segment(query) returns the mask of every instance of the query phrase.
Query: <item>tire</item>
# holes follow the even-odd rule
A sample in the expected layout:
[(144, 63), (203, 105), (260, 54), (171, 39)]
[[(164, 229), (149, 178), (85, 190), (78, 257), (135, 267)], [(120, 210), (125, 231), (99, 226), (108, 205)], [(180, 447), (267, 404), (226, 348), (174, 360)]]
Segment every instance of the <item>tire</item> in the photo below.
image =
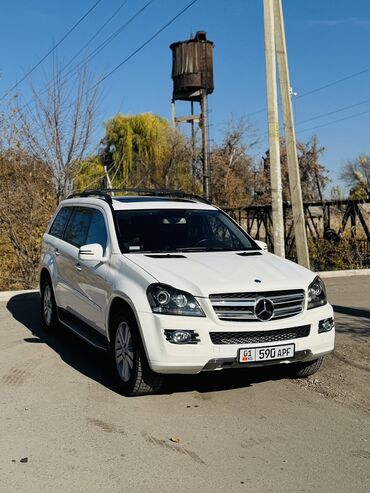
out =
[(163, 381), (163, 375), (153, 372), (149, 366), (136, 322), (133, 318), (124, 313), (120, 313), (113, 319), (113, 327), (111, 333), (110, 357), (114, 372), (120, 389), (125, 396), (134, 396), (157, 393), (161, 386)]
[(292, 366), (290, 373), (292, 378), (306, 378), (316, 373), (320, 368), (323, 362), (323, 357), (306, 363), (294, 363)]
[(58, 328), (59, 323), (58, 319), (57, 310), (54, 294), (51, 282), (49, 278), (45, 278), (42, 282), (40, 292), (41, 290), (41, 317), (43, 330), (47, 332), (51, 332)]

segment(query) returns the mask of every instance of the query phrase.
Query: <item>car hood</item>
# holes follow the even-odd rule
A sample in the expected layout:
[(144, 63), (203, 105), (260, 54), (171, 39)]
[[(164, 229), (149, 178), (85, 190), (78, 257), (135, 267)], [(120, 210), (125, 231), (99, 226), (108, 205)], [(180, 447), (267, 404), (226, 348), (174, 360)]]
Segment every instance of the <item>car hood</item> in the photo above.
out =
[(124, 256), (146, 271), (158, 282), (189, 292), (198, 297), (207, 297), (213, 293), (280, 290), (287, 289), (306, 289), (315, 276), (313, 272), (292, 262), (267, 252), (261, 252), (255, 255), (245, 256), (238, 255), (237, 252), (198, 252), (186, 253), (179, 255), (157, 256), (153, 254), (149, 255), (143, 254), (129, 254)]

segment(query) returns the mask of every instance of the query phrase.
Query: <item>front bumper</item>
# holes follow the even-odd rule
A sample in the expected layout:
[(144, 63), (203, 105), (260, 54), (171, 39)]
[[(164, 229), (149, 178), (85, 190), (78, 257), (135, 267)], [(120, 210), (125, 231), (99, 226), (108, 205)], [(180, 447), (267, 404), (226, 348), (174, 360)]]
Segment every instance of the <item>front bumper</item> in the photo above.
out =
[[(331, 352), (334, 348), (335, 333), (334, 329), (323, 333), (318, 332), (319, 321), (333, 316), (333, 310), (330, 304), (326, 304), (325, 306), (305, 311), (298, 316), (269, 322), (223, 322), (215, 318), (185, 317), (162, 315), (144, 312), (138, 312), (138, 318), (149, 364), (154, 372), (166, 374), (195, 374), (203, 371), (216, 370), (226, 368), (244, 368), (250, 366), (256, 366), (304, 361), (311, 361)], [(211, 342), (210, 332), (232, 332), (271, 331), (281, 329), (291, 329), (303, 325), (310, 325), (310, 334), (305, 337), (285, 340), (281, 342), (268, 342), (249, 344), (215, 344)], [(242, 364), (238, 363), (238, 350), (243, 348), (265, 347), (291, 343), (295, 343), (295, 356), (290, 359)], [(196, 344), (187, 344), (179, 345), (171, 343), (165, 339), (164, 331), (173, 329), (194, 330), (199, 334), (200, 341)]]

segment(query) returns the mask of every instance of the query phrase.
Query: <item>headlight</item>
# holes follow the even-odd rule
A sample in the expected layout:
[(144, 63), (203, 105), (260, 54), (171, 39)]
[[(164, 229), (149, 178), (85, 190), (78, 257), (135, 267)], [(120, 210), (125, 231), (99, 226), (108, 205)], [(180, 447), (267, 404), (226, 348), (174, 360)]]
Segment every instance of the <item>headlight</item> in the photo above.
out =
[(168, 285), (156, 284), (151, 284), (147, 290), (147, 296), (153, 312), (157, 313), (173, 315), (206, 317), (198, 302), (193, 295), (176, 289)]
[(310, 309), (324, 305), (328, 302), (327, 301), (325, 286), (322, 280), (317, 276), (312, 283), (308, 286), (308, 303), (307, 308)]

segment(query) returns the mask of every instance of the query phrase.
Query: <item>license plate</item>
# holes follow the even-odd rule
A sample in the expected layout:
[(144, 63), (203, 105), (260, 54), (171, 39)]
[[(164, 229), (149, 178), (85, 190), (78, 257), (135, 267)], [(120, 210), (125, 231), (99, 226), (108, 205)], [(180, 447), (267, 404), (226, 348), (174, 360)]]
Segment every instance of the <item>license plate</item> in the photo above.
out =
[(295, 344), (288, 344), (286, 345), (268, 346), (262, 347), (243, 349), (239, 349), (239, 363), (245, 363), (256, 362), (273, 360), (290, 358), (294, 356), (295, 350)]

